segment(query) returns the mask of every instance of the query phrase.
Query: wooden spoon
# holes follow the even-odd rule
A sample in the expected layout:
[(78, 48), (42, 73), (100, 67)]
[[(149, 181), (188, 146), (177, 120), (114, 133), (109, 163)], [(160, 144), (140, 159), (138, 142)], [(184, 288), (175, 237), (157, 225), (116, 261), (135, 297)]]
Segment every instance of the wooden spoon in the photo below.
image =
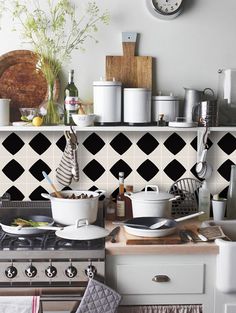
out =
[(42, 173), (44, 177), (48, 182), (51, 186), (55, 193), (58, 198), (63, 198), (59, 192), (57, 190), (55, 186), (52, 182), (48, 175), (47, 176), (46, 172), (42, 171)]

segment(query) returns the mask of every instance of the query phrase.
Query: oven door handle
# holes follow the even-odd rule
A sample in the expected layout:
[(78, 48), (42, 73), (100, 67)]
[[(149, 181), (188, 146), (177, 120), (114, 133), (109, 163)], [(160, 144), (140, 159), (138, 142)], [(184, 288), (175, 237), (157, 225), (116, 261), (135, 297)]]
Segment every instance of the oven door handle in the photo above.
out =
[(51, 295), (49, 296), (40, 296), (40, 300), (41, 302), (60, 301), (81, 301), (83, 296), (81, 295), (73, 295), (75, 296), (67, 295)]

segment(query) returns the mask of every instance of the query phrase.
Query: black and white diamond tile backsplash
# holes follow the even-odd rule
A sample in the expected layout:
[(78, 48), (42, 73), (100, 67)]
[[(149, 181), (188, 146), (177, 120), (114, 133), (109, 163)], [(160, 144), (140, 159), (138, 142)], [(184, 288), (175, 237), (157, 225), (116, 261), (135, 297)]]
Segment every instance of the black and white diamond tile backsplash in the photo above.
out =
[[(73, 189), (88, 190), (103, 189), (107, 191), (107, 195), (118, 193), (118, 172), (125, 171), (125, 184), (133, 184), (136, 191), (140, 191), (148, 184), (158, 185), (161, 190), (167, 191), (175, 180), (185, 177), (196, 178), (195, 167), (197, 160), (197, 141), (196, 132), (150, 132), (142, 131), (138, 132), (82, 132), (77, 134), (79, 143), (78, 158), (80, 173), (80, 182), (73, 182), (68, 188)], [(42, 200), (41, 193), (46, 192), (51, 192), (47, 182), (43, 179), (42, 171), (46, 172), (51, 178), (58, 189), (62, 189), (55, 177), (55, 171), (59, 164), (66, 144), (65, 136), (60, 132), (34, 132), (30, 133), (22, 132), (12, 133), (3, 131), (0, 135), (0, 195), (9, 192), (13, 200)], [(227, 192), (230, 176), (231, 164), (236, 164), (236, 133), (211, 132), (208, 142), (209, 147), (208, 160), (212, 165), (214, 170), (208, 184), (212, 193), (220, 193), (223, 197)]]

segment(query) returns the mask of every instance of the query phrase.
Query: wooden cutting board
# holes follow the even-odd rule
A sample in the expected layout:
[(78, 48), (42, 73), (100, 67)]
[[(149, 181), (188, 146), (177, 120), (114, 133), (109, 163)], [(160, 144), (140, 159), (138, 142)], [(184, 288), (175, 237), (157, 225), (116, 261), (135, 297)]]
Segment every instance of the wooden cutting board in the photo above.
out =
[(121, 81), (123, 87), (132, 88), (145, 88), (152, 89), (152, 61), (153, 61), (151, 56), (136, 56), (135, 53), (137, 33), (122, 33), (123, 56), (106, 56), (106, 80), (113, 80), (114, 77), (116, 81)]
[(175, 244), (179, 244), (183, 243), (178, 233), (169, 236), (163, 237), (140, 237), (129, 234), (126, 232), (125, 231), (126, 243), (128, 245), (158, 245), (158, 244), (162, 245)]

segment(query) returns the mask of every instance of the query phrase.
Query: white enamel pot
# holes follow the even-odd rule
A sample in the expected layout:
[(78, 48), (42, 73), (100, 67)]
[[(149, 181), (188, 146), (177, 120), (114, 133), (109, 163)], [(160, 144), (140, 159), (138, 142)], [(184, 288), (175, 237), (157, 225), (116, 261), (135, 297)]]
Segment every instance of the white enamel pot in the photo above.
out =
[[(158, 186), (154, 185), (148, 185), (145, 187), (145, 191), (134, 193), (126, 193), (126, 196), (130, 198), (132, 202), (133, 217), (143, 217), (147, 216), (152, 217), (150, 216), (159, 217), (170, 217), (171, 215), (172, 201), (176, 200), (179, 197), (173, 197), (173, 195), (169, 193), (165, 192), (160, 192)], [(148, 191), (149, 187), (156, 190), (152, 191)]]
[[(63, 225), (75, 225), (76, 220), (83, 219), (87, 219), (90, 224), (94, 223), (97, 219), (98, 205), (98, 201), (100, 196), (105, 194), (105, 190), (88, 191), (84, 191), (68, 190), (66, 191), (60, 191), (62, 198), (56, 197), (55, 193), (48, 194), (44, 193), (40, 194), (46, 199), (50, 199), (51, 203), (52, 216), (55, 222), (59, 223)], [(73, 195), (78, 196), (85, 193), (88, 197), (84, 199), (73, 199), (67, 198)]]

